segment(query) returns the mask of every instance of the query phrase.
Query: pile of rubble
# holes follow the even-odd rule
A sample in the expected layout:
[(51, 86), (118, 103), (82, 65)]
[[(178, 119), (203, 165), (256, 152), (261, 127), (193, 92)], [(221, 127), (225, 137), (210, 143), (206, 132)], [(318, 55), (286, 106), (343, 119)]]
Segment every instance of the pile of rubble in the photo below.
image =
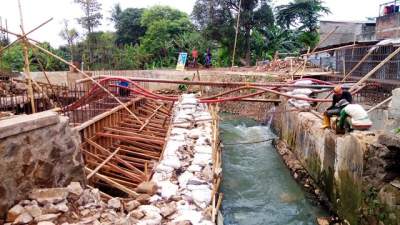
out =
[(278, 59), (271, 61), (265, 61), (259, 65), (257, 66), (256, 71), (280, 72), (287, 73), (288, 73), (295, 70), (299, 67), (303, 66), (304, 62), (304, 60), (300, 60), (296, 58), (288, 58), (286, 59)]
[(156, 203), (161, 203), (168, 200), (176, 209), (169, 217), (172, 223), (176, 223), (190, 220), (190, 224), (213, 224), (211, 217), (212, 209), (210, 205), (213, 188), (212, 156), (213, 150), (211, 145), (212, 141), (212, 118), (205, 104), (199, 104), (194, 94), (182, 95), (181, 100), (175, 105), (174, 117), (170, 134), (162, 159), (156, 168), (152, 180), (156, 183), (159, 188), (159, 193), (153, 196), (151, 202)]
[(0, 97), (5, 97), (9, 96), (18, 95), (26, 93), (27, 89), (25, 84), (17, 82), (9, 81), (1, 81), (0, 84)]

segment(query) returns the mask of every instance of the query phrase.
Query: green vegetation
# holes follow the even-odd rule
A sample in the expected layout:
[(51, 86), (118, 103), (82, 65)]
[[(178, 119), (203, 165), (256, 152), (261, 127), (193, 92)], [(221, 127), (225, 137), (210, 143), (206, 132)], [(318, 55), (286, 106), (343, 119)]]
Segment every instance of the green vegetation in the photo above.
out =
[[(106, 16), (101, 14), (102, 6), (98, 0), (73, 0), (82, 8), (82, 16), (76, 19), (85, 32), (79, 34), (76, 28), (70, 27), (67, 20), (59, 35), (67, 42), (57, 50), (46, 44), (47, 48), (71, 61), (83, 62), (84, 68), (93, 70), (108, 69), (138, 69), (171, 68), (175, 66), (179, 52), (188, 52), (190, 61), (191, 52), (195, 47), (199, 53), (199, 63), (204, 64), (204, 55), (207, 49), (211, 49), (213, 66), (221, 67), (230, 66), (234, 45), (237, 21), (237, 15), (240, 7), (240, 22), (238, 28), (238, 40), (235, 60), (235, 65), (254, 65), (256, 61), (272, 59), (276, 53), (298, 53), (302, 49), (312, 48), (318, 43), (319, 37), (317, 30), (319, 17), (329, 12), (321, 0), (294, 0), (286, 5), (273, 7), (271, 0), (243, 0), (239, 7), (240, 0), (196, 0), (191, 16), (185, 13), (167, 6), (155, 6), (147, 9), (131, 8), (123, 9), (117, 4), (110, 10), (111, 15)], [(4, 52), (0, 69), (13, 70), (21, 70), (23, 62), (21, 46), (17, 45)], [(96, 31), (106, 17), (114, 24), (115, 32)], [(41, 59), (49, 70), (68, 69), (44, 56)], [(9, 42), (0, 39), (0, 46), (4, 46)], [(32, 55), (30, 60), (34, 63), (36, 56)], [(32, 70), (39, 68), (33, 64)]]

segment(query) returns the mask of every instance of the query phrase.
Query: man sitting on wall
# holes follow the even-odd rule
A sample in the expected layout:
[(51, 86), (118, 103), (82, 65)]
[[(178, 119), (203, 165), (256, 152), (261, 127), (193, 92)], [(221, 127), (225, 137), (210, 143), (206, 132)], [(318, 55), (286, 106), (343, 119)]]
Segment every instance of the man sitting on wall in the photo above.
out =
[(336, 106), (339, 101), (343, 99), (345, 99), (347, 102), (352, 103), (352, 96), (350, 92), (346, 91), (344, 91), (340, 85), (339, 85), (334, 88), (333, 93), (334, 93), (333, 98), (332, 105), (326, 110), (324, 114), (323, 121), (322, 129), (324, 129), (330, 127), (330, 117), (332, 117), (334, 115), (339, 115), (342, 108)]
[[(347, 100), (343, 99), (339, 101), (338, 105), (343, 108), (340, 113), (340, 116), (338, 124), (340, 130), (344, 130), (346, 124), (346, 126), (349, 130), (354, 129), (361, 130), (365, 130), (369, 129), (372, 125), (372, 123), (368, 116), (368, 114), (361, 105), (357, 104), (350, 104)], [(348, 117), (351, 117), (350, 120), (347, 120)]]

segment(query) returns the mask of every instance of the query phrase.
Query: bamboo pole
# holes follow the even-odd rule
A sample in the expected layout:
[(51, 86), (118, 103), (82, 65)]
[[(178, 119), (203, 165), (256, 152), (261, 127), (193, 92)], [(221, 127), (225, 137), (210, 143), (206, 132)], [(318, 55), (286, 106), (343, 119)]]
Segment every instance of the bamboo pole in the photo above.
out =
[[(106, 176), (102, 175), (98, 173), (95, 173), (95, 175), (98, 179), (102, 180), (107, 183), (113, 187), (118, 189), (124, 192), (133, 197), (138, 197), (139, 195), (139, 194), (124, 186), (120, 184)], [(87, 167), (85, 167), (86, 172), (91, 173), (94, 171)]]
[(158, 111), (163, 105), (162, 103), (161, 105), (154, 110), (153, 114), (148, 117), (150, 118), (147, 118), (145, 122), (139, 130), (140, 133), (146, 126), (150, 121), (156, 114)]
[(388, 98), (378, 104), (367, 111), (367, 113), (369, 113), (375, 110), (386, 103), (392, 100), (393, 96), (392, 96)]
[(352, 45), (347, 45), (339, 47), (328, 49), (315, 52), (307, 54), (303, 54), (302, 56), (309, 55), (318, 54), (332, 51), (344, 49), (351, 48), (357, 46), (357, 44), (350, 44)]
[(366, 81), (373, 75), (382, 67), (389, 61), (399, 53), (400, 53), (400, 47), (397, 48), (397, 49), (388, 56), (379, 64), (367, 74), (355, 84), (350, 88), (350, 91), (352, 91), (362, 84)]
[(374, 52), (370, 50), (355, 66), (345, 75), (341, 82), (342, 82), (346, 81), (348, 77), (350, 77), (353, 72), (357, 69), (358, 69), (359, 66)]
[[(144, 176), (144, 173), (140, 170), (130, 164), (121, 158), (117, 155), (115, 155), (115, 159), (119, 162), (126, 166), (127, 168), (131, 169), (141, 175)], [(108, 154), (112, 154), (111, 152), (106, 149), (95, 142), (87, 138), (85, 138), (86, 142), (91, 145), (95, 148), (99, 150)]]
[(107, 89), (103, 86), (101, 84), (86, 73), (82, 71), (74, 65), (70, 63), (62, 58), (43, 48), (35, 44), (31, 43), (29, 44), (35, 47), (53, 57), (70, 66), (84, 76), (89, 79), (113, 98), (122, 106), (142, 125), (144, 124), (129, 108), (114, 95)]
[[(333, 30), (326, 35), (323, 39), (318, 42), (318, 43), (311, 52), (307, 51), (307, 54), (305, 54), (304, 66), (303, 71), (305, 70), (306, 65), (307, 61), (307, 57), (310, 55), (314, 54), (314, 53), (318, 47), (324, 43), (339, 27), (340, 26), (336, 26)], [(292, 75), (292, 78), (294, 78), (294, 77), (299, 70), (303, 67), (303, 64), (299, 66)], [(309, 48), (310, 50), (310, 47)]]
[[(27, 77), (28, 83), (27, 88), (29, 97), (31, 101), (32, 114), (36, 112), (34, 95), (33, 96), (32, 79), (30, 73), (30, 65), (28, 51), (28, 42), (26, 38), (27, 37), (24, 37), (23, 40), (24, 46), (23, 44), (24, 62), (24, 68), (25, 76)], [(18, 4), (20, 16), (20, 26), (22, 33), (23, 36), (25, 36), (24, 27), (23, 22), (23, 18), (21, 2), (22, 1), (18, 0)]]
[(328, 33), (326, 37), (325, 37), (320, 41), (319, 42), (312, 51), (311, 54), (315, 52), (319, 47), (320, 46), (335, 32), (336, 32), (336, 31), (339, 27), (340, 26), (336, 26), (330, 33)]
[(98, 166), (88, 175), (87, 176), (87, 180), (88, 180), (96, 173), (109, 161), (119, 152), (120, 148), (118, 148), (109, 156)]
[(232, 60), (232, 67), (234, 67), (235, 56), (236, 52), (236, 48), (238, 36), (239, 31), (240, 19), (241, 8), (242, 0), (240, 0), (239, 3), (239, 7), (237, 19), (236, 30), (234, 45)]
[[(0, 50), (0, 54), (5, 50), (7, 49), (19, 41), (24, 39), (28, 37), (26, 36), (32, 33), (48, 23), (54, 19), (52, 18), (50, 18), (50, 19), (44, 22), (30, 31), (22, 35), (17, 36), (17, 39), (12, 42), (6, 46), (1, 49)], [(2, 29), (2, 31), (5, 29), (0, 28), (1, 31)]]

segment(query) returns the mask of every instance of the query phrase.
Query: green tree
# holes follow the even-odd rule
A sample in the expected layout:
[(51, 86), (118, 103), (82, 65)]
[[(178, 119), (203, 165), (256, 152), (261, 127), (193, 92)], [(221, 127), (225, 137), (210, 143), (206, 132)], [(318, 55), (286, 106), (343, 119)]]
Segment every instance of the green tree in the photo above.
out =
[(178, 10), (165, 6), (155, 6), (144, 11), (141, 20), (141, 25), (148, 28), (145, 34), (141, 39), (141, 44), (140, 46), (143, 51), (149, 54), (154, 62), (153, 66), (159, 67), (175, 65), (178, 53), (182, 49), (178, 49), (174, 40), (178, 39), (178, 36), (186, 32), (194, 32), (194, 27), (187, 14)]
[(282, 5), (277, 7), (278, 12), (277, 13), (277, 21), (279, 25), (288, 29), (292, 26), (299, 26), (299, 30), (304, 30), (310, 32), (316, 32), (318, 28), (318, 23), (319, 19), (322, 15), (330, 13), (329, 9), (323, 5), (323, 1), (319, 0), (296, 0), (286, 5)]
[(272, 9), (268, 0), (243, 0), (240, 7), (240, 0), (218, 0), (214, 1), (206, 0), (197, 0), (191, 17), (195, 20), (195, 24), (202, 30), (206, 37), (210, 37), (223, 45), (228, 51), (233, 48), (235, 29), (238, 11), (241, 9), (240, 18), (238, 44), (238, 55), (245, 58), (245, 62), (249, 65), (251, 61), (251, 51), (252, 31), (256, 30), (265, 33), (269, 26), (274, 25), (274, 18)]
[(69, 49), (70, 59), (72, 63), (74, 60), (74, 47), (76, 39), (79, 37), (78, 31), (76, 29), (72, 28), (69, 27), (69, 23), (68, 20), (64, 20), (64, 27), (60, 33), (60, 35), (65, 41), (66, 39)]
[(116, 44), (119, 46), (127, 44), (139, 44), (140, 38), (144, 35), (146, 31), (146, 27), (141, 25), (141, 19), (144, 9), (132, 8), (128, 8), (122, 11), (118, 3), (112, 11), (112, 15), (111, 20), (114, 22), (116, 31)]
[(77, 19), (79, 24), (86, 30), (87, 30), (87, 39), (86, 41), (89, 54), (89, 64), (91, 64), (93, 60), (93, 48), (91, 39), (93, 36), (91, 35), (96, 27), (100, 26), (103, 16), (101, 13), (101, 7), (102, 5), (97, 1), (99, 0), (74, 0), (74, 2), (80, 5), (82, 10), (84, 14), (83, 16)]

